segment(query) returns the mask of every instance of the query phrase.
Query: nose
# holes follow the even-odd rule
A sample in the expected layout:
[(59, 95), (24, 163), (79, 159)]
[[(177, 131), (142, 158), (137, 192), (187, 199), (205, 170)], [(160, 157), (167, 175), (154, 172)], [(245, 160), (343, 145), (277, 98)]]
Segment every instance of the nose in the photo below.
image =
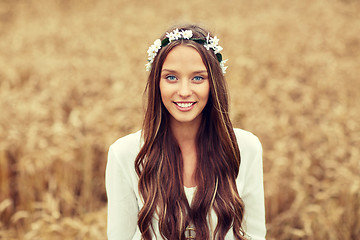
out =
[(178, 91), (178, 95), (182, 97), (183, 98), (185, 98), (191, 96), (192, 92), (192, 91), (189, 81), (182, 80), (184, 81), (180, 81), (179, 89)]

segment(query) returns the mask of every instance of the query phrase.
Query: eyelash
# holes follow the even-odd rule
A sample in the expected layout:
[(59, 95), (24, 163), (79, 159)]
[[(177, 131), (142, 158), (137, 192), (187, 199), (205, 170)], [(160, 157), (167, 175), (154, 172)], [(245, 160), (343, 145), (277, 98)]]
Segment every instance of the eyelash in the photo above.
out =
[[(200, 76), (195, 76), (193, 79), (193, 80), (198, 82), (199, 81), (200, 81), (204, 80), (204, 77)], [(170, 81), (172, 81), (176, 80), (176, 77), (172, 75), (168, 75), (170, 76), (166, 76), (165, 78)]]
[(166, 76), (165, 78), (170, 81), (172, 81), (176, 80), (176, 77), (172, 75), (168, 75), (170, 76)]
[[(193, 79), (193, 80), (198, 81), (202, 81), (204, 78), (205, 77), (199, 76), (195, 76)], [(197, 79), (198, 80), (196, 80), (196, 79)]]

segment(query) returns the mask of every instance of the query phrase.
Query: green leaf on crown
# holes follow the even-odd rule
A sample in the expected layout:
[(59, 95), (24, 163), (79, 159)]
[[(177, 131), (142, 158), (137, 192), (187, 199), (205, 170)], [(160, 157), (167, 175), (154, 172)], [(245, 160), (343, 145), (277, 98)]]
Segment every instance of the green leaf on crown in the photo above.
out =
[(205, 42), (206, 44), (206, 40), (198, 38), (192, 38), (194, 39), (190, 38), (190, 40), (192, 40), (200, 44), (204, 45)]
[(222, 55), (219, 53), (217, 53), (216, 56), (219, 62), (223, 61), (222, 60)]
[(163, 39), (161, 43), (161, 47), (163, 47), (167, 46), (170, 42), (169, 38), (164, 38), (166, 39)]

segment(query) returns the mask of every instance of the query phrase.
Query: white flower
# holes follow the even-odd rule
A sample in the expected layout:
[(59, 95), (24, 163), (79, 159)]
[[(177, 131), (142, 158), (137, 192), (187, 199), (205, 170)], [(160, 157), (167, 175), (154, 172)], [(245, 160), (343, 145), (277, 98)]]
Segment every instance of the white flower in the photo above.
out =
[(147, 71), (150, 71), (147, 69), (151, 69), (151, 65), (154, 60), (155, 56), (156, 58), (157, 53), (161, 47), (161, 41), (160, 39), (156, 39), (154, 42), (154, 44), (150, 46), (147, 52), (148, 54), (148, 64), (147, 62), (146, 67)]
[(229, 60), (227, 59), (225, 60), (224, 60), (220, 62), (220, 66), (222, 70), (223, 76), (225, 74), (228, 67), (229, 66), (225, 66), (225, 63)]
[(215, 54), (216, 54), (223, 50), (223, 48), (219, 45), (215, 46), (213, 48)]
[(176, 40), (175, 36), (173, 32), (169, 33), (166, 33), (166, 37), (168, 38), (170, 42), (174, 40)]
[(182, 31), (182, 35), (184, 39), (190, 39), (191, 38), (193, 34), (192, 35), (192, 30), (184, 30), (186, 31)]
[(210, 50), (210, 45), (206, 44), (203, 46), (208, 50)]
[(151, 62), (147, 62), (149, 63), (145, 64), (146, 68), (146, 71), (150, 71), (151, 69), (152, 62), (151, 64)]
[(219, 40), (215, 35), (212, 39), (211, 37), (209, 41), (211, 41), (209, 42), (216, 46), (217, 44), (218, 46)]
[(159, 39), (157, 39), (155, 40), (153, 45), (159, 50), (161, 47), (161, 40)]
[(148, 57), (150, 58), (154, 58), (156, 54), (155, 50), (152, 46), (150, 47), (149, 48), (147, 52), (148, 52)]
[(150, 57), (149, 56), (148, 61), (151, 65), (154, 59), (154, 57)]
[(209, 44), (210, 33), (209, 35), (209, 32), (206, 38), (206, 43)]
[(216, 36), (212, 37), (210, 37), (209, 32), (206, 38), (206, 44), (205, 42), (204, 46), (207, 50), (211, 49), (214, 50), (215, 55), (216, 54), (223, 50), (223, 49), (219, 44), (218, 46), (219, 40)]
[(173, 30), (173, 32), (167, 33), (166, 32), (166, 36), (169, 40), (171, 42), (175, 40), (177, 40), (181, 38), (182, 37), (182, 33), (177, 29)]
[(154, 58), (156, 55), (158, 51), (161, 47), (161, 41), (160, 39), (156, 39), (154, 42), (154, 44), (150, 46), (147, 52), (149, 57), (150, 58)]
[(182, 33), (177, 29), (176, 28), (173, 32), (174, 36), (175, 36), (175, 40), (177, 40), (181, 38), (182, 38)]

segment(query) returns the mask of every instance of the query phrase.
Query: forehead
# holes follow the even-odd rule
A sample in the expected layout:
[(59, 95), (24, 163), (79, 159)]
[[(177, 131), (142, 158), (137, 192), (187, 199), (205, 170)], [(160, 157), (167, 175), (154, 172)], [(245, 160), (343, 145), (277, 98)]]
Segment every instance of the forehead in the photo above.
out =
[(178, 45), (171, 50), (167, 56), (163, 64), (163, 69), (167, 69), (186, 70), (194, 70), (192, 71), (206, 70), (206, 67), (198, 51), (194, 48), (190, 46), (182, 45)]

